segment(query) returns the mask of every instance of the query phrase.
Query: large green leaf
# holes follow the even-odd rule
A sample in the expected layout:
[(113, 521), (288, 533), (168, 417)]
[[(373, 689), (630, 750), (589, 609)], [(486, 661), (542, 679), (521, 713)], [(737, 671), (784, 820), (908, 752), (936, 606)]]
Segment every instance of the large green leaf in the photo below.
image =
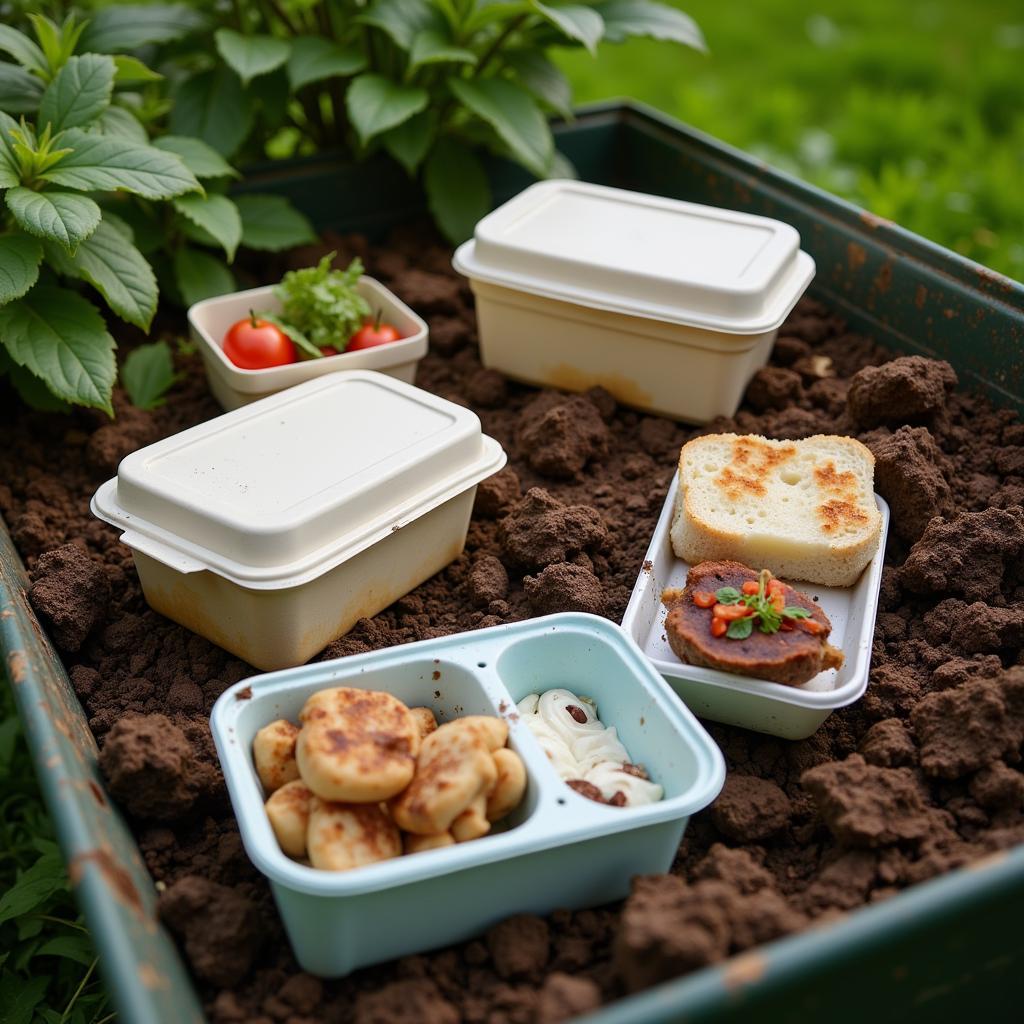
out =
[(501, 21), (506, 23), (520, 16), (532, 13), (530, 5), (524, 0), (476, 0), (472, 5), (472, 9), (463, 23), (463, 31), (467, 37), (493, 22)]
[(189, 306), (206, 298), (228, 293), (235, 289), (235, 280), (230, 270), (222, 260), (204, 251), (188, 247), (182, 247), (174, 254), (173, 267), (176, 283), (184, 305)]
[(214, 149), (199, 139), (182, 136), (172, 136), (168, 135), (154, 140), (153, 146), (177, 154), (192, 173), (198, 178), (240, 177), (239, 173)]
[(559, 68), (541, 52), (534, 50), (521, 50), (507, 54), (505, 58), (507, 65), (515, 71), (519, 81), (533, 94), (565, 118), (573, 117), (571, 84)]
[(164, 199), (192, 191), (201, 191), (200, 184), (177, 155), (149, 146), (142, 146), (118, 136), (98, 135), (71, 128), (62, 137), (61, 143), (73, 150), (40, 177), (64, 187), (88, 191), (98, 190), (111, 191), (121, 189), (152, 199)]
[(242, 223), (238, 208), (233, 201), (224, 195), (209, 194), (204, 196), (188, 195), (174, 199), (173, 204), (178, 213), (210, 235), (224, 250), (229, 262), (233, 260), (238, 245), (242, 236)]
[(382, 142), (387, 150), (412, 175), (425, 157), (435, 137), (437, 120), (435, 112), (428, 109), (414, 116), (382, 136)]
[(13, 140), (9, 132), (18, 127), (17, 122), (7, 114), (0, 110), (0, 188), (9, 188), (18, 185), (22, 179), (18, 160), (13, 148)]
[(25, 231), (40, 238), (55, 241), (71, 252), (91, 235), (100, 222), (100, 208), (91, 198), (70, 192), (52, 191), (39, 192), (20, 186), (7, 191), (6, 197), (8, 208), (18, 225)]
[(214, 35), (217, 49), (223, 59), (239, 76), (244, 84), (257, 77), (268, 73), (285, 64), (291, 51), (290, 42), (268, 35), (243, 35), (229, 28), (219, 28)]
[(449, 86), (458, 100), (490, 125), (509, 148), (513, 157), (539, 177), (546, 175), (553, 151), (553, 141), (548, 123), (531, 95), (518, 85), (504, 79), (495, 78), (476, 80), (449, 78)]
[(102, 317), (93, 305), (77, 293), (58, 287), (37, 285), (26, 296), (0, 308), (0, 340), (13, 361), (43, 380), (54, 394), (69, 402), (103, 409), (112, 415), (111, 393), (116, 374), (114, 354), (115, 341), (107, 331)]
[(144, 4), (140, 5), (108, 5), (93, 13), (79, 42), (79, 50), (106, 53), (134, 50), (147, 44), (173, 41), (207, 26), (207, 18), (198, 10), (184, 4)]
[(422, 88), (400, 84), (381, 75), (366, 73), (353, 80), (346, 93), (346, 106), (349, 118), (364, 145), (374, 137), (402, 123), (426, 107), (429, 101), (429, 94)]
[(36, 71), (45, 78), (49, 79), (49, 67), (45, 55), (38, 45), (27, 36), (7, 24), (0, 24), (0, 52), (5, 52), (26, 70)]
[(0, 110), (15, 114), (29, 114), (35, 112), (38, 107), (44, 88), (39, 78), (20, 67), (6, 62), (0, 62)]
[(116, 70), (115, 83), (122, 84), (159, 81), (163, 76), (151, 69), (138, 58), (128, 55), (118, 55), (113, 58)]
[(315, 242), (317, 236), (309, 220), (282, 196), (253, 194), (238, 196), (235, 200), (242, 222), (242, 244), (249, 248), (267, 251), (280, 251), (299, 245)]
[(68, 128), (82, 127), (96, 120), (109, 104), (116, 70), (112, 57), (91, 53), (72, 56), (57, 73), (47, 87), (41, 99), (37, 121), (40, 128), (49, 123), (55, 132)]
[(186, 80), (175, 94), (169, 120), (170, 131), (176, 135), (198, 137), (228, 159), (250, 133), (253, 121), (252, 104), (238, 76), (226, 66), (220, 66), (215, 69), (199, 73)]
[(157, 408), (165, 403), (164, 395), (174, 383), (176, 378), (171, 350), (165, 341), (139, 346), (128, 355), (123, 365), (121, 375), (122, 382), (132, 404), (143, 409)]
[(360, 23), (370, 25), (383, 30), (402, 50), (409, 51), (417, 34), (425, 29), (431, 28), (443, 32), (446, 23), (440, 11), (427, 0), (373, 0), (368, 10), (356, 19)]
[(293, 39), (291, 54), (287, 63), (287, 71), (292, 90), (296, 91), (308, 84), (339, 76), (350, 76), (363, 70), (366, 66), (366, 56), (356, 45), (344, 46), (331, 40), (316, 36), (300, 36)]
[(138, 250), (115, 225), (103, 220), (90, 237), (80, 245), (72, 257), (51, 243), (47, 247), (47, 261), (60, 273), (87, 281), (99, 291), (115, 314), (144, 330), (148, 330), (157, 306), (158, 290), (155, 276), (149, 264)]
[(618, 43), (631, 36), (644, 36), (666, 41), (673, 41), (702, 51), (706, 50), (705, 40), (695, 21), (688, 15), (674, 7), (651, 0), (609, 0), (594, 6), (605, 22), (604, 38), (609, 42)]
[(42, 259), (42, 247), (38, 241), (25, 235), (8, 233), (0, 236), (0, 306), (24, 295), (38, 281), (39, 265)]
[(139, 145), (148, 145), (148, 137), (145, 128), (141, 123), (130, 111), (118, 106), (111, 106), (104, 110), (96, 122), (89, 126), (89, 131), (100, 134), (118, 136), (129, 140)]
[(72, 410), (72, 406), (55, 395), (47, 386), (45, 382), (23, 367), (16, 364), (8, 356), (0, 343), (0, 372), (5, 372), (13, 385), (15, 390), (26, 404), (37, 411), (67, 413)]
[(566, 37), (583, 44), (591, 53), (595, 53), (597, 45), (601, 39), (604, 31), (604, 23), (602, 17), (594, 8), (579, 4), (545, 4), (535, 0), (531, 0), (532, 6), (536, 12), (552, 24)]
[(490, 210), (491, 194), (486, 173), (479, 160), (470, 149), (450, 139), (442, 138), (434, 148), (424, 168), (424, 181), (429, 207), (438, 225), (453, 244), (460, 243), (472, 235), (476, 224)]
[(457, 45), (452, 41), (448, 33), (432, 28), (426, 28), (417, 33), (413, 40), (410, 55), (410, 67), (414, 69), (426, 64), (447, 62), (456, 63), (476, 64), (478, 57), (473, 51)]

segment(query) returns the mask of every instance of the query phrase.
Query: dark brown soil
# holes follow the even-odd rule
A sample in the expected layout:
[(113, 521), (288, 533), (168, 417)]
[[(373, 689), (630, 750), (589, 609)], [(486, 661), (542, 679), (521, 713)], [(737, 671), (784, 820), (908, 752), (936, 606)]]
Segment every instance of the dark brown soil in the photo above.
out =
[[(127, 550), (87, 509), (90, 496), (126, 452), (216, 414), (196, 356), (178, 356), (183, 378), (164, 408), (140, 413), (117, 395), (117, 421), (84, 411), (66, 417), (29, 414), (0, 393), (0, 508), (33, 575), (32, 599), (61, 649), (100, 747), (108, 784), (135, 828), (147, 864), (162, 892), (163, 919), (179, 939), (213, 1022), (492, 1022), (551, 1022), (864, 904), (1024, 839), (1024, 777), (1019, 770), (1024, 719), (1024, 429), (1015, 416), (959, 391), (949, 365), (918, 358), (897, 359), (808, 299), (787, 320), (769, 368), (757, 374), (741, 412), (710, 427), (786, 439), (840, 431), (857, 435), (877, 453), (879, 488), (894, 510), (868, 694), (859, 704), (836, 712), (812, 739), (795, 743), (710, 724), (730, 766), (730, 780), (716, 806), (693, 819), (671, 875), (639, 879), (625, 905), (510, 920), (459, 947), (359, 972), (345, 981), (324, 983), (297, 972), (267, 887), (242, 850), (207, 727), (209, 708), (224, 688), (252, 673), (250, 667), (147, 609)], [(410, 230), (378, 250), (359, 238), (329, 238), (344, 263), (354, 254), (430, 320), (432, 349), (419, 368), (420, 385), (473, 409), (510, 454), (510, 467), (480, 487), (466, 552), (452, 566), (324, 651), (325, 659), (573, 607), (621, 618), (683, 442), (699, 432), (617, 406), (604, 391), (572, 397), (520, 387), (480, 368), (469, 292), (449, 269), (449, 252)], [(324, 249), (292, 253), (292, 265), (306, 265)], [(258, 278), (276, 279), (284, 265), (262, 265)]]

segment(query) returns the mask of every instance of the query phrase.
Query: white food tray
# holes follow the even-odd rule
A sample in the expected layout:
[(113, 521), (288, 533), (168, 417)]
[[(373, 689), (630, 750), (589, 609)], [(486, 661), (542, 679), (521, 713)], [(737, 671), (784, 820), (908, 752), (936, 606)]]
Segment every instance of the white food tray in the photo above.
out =
[(689, 566), (675, 555), (669, 538), (678, 485), (677, 475), (673, 480), (639, 576), (621, 624), (688, 707), (700, 717), (789, 739), (801, 739), (812, 735), (833, 710), (859, 700), (866, 690), (889, 518), (888, 504), (876, 494), (875, 500), (883, 519), (878, 551), (852, 588), (832, 588), (792, 581), (793, 586), (817, 600), (833, 625), (829, 641), (846, 654), (842, 669), (824, 671), (799, 688), (684, 663), (670, 650), (664, 625), (667, 610), (660, 600), (664, 588), (684, 588)]

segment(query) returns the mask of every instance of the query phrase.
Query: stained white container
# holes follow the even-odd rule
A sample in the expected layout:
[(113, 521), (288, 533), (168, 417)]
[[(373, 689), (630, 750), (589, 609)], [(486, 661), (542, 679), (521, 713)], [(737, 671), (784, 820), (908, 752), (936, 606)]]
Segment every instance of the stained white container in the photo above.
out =
[(883, 520), (879, 549), (852, 588), (831, 588), (792, 580), (792, 584), (818, 602), (833, 624), (829, 642), (843, 651), (846, 659), (841, 669), (823, 672), (798, 688), (681, 662), (668, 643), (664, 625), (667, 610), (660, 600), (664, 588), (684, 588), (689, 565), (675, 555), (669, 537), (679, 479), (675, 476), (622, 621), (622, 628), (635, 640), (658, 671), (697, 716), (789, 739), (802, 739), (812, 735), (835, 709), (858, 701), (866, 691), (889, 519), (888, 504), (876, 494), (875, 499)]
[(576, 391), (600, 384), (627, 405), (694, 423), (734, 414), (752, 374), (766, 363), (779, 327), (813, 278), (814, 264), (792, 226), (767, 218), (581, 182), (554, 180), (534, 184), (479, 222), (473, 239), (458, 248), (452, 265), (469, 278), (476, 300), (482, 363), (524, 382)]
[[(357, 288), (375, 314), (381, 310), (382, 321), (392, 324), (401, 336), (400, 340), (372, 348), (315, 359), (302, 359), (292, 364), (255, 370), (238, 367), (223, 352), (223, 339), (229, 328), (252, 311), (279, 314), (282, 306), (271, 285), (207, 299), (193, 305), (188, 312), (190, 333), (200, 352), (211, 391), (222, 407), (231, 410), (305, 381), (337, 371), (363, 369), (376, 370), (411, 384), (414, 380), (417, 364), (428, 350), (428, 327), (421, 317), (378, 281), (364, 275), (359, 280)], [(339, 347), (348, 340), (339, 339)]]
[(263, 670), (299, 665), (366, 616), (373, 615), (454, 560), (463, 550), (477, 483), (502, 468), (507, 458), (499, 443), (483, 435), (475, 413), (422, 390), (371, 370), (327, 375), (196, 426), (129, 455), (120, 464), (117, 477), (103, 484), (92, 499), (93, 514), (123, 530), (122, 541), (131, 547), (145, 596), (151, 607)]
[[(213, 708), (211, 726), (246, 853), (268, 879), (299, 965), (314, 974), (336, 978), (362, 966), (468, 939), (509, 915), (594, 906), (626, 896), (633, 875), (664, 872), (671, 866), (690, 815), (711, 803), (723, 784), (726, 771), (721, 753), (693, 716), (675, 697), (634, 644), (615, 624), (596, 616), (568, 613), (410, 644), (246, 680), (224, 692)], [(264, 796), (252, 761), (252, 741), (259, 728), (280, 717), (295, 721), (307, 697), (322, 688), (341, 685), (388, 691), (410, 705), (430, 706), (441, 722), (469, 714), (501, 714), (509, 720), (509, 744), (524, 760), (529, 782), (523, 802), (493, 834), (457, 846), (405, 856), (344, 872), (321, 871), (289, 859), (280, 849), (264, 812)], [(666, 794), (659, 803), (622, 809), (592, 802), (565, 785), (515, 709), (523, 696), (563, 686), (596, 699), (602, 723), (615, 726), (633, 761), (643, 764)]]

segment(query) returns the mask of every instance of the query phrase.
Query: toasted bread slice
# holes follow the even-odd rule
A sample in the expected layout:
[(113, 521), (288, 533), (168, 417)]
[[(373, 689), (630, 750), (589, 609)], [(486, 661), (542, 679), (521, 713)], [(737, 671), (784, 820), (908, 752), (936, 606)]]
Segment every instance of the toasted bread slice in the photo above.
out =
[(771, 570), (776, 576), (833, 586), (851, 586), (877, 551), (881, 533), (881, 517), (873, 497), (874, 456), (862, 443), (847, 437), (819, 435), (798, 441), (775, 441), (752, 435), (719, 434), (699, 437), (682, 447), (679, 465), (679, 489), (670, 536), (676, 555), (693, 565), (705, 560), (731, 559)]

